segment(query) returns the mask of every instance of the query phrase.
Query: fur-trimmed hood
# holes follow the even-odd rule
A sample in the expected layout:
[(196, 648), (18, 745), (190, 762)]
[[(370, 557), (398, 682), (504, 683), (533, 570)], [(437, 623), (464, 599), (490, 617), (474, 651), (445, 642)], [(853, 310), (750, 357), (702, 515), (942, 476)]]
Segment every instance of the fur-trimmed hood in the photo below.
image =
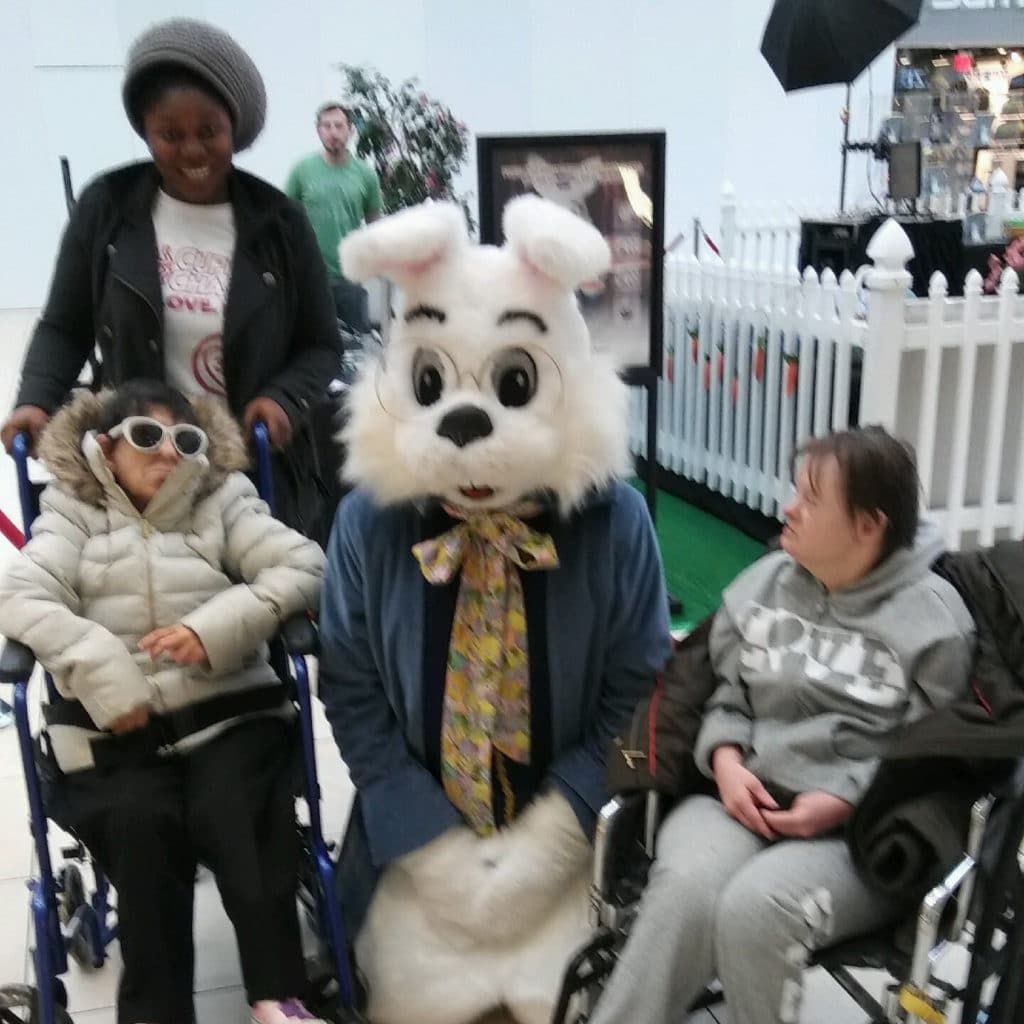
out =
[[(43, 491), (32, 538), (0, 574), (0, 617), (5, 635), (25, 643), (52, 675), (59, 694), (81, 706), (65, 705), (62, 719), (49, 719), (49, 734), (59, 766), (66, 772), (93, 769), (102, 740), (96, 733), (141, 704), (163, 715), (222, 696), (268, 687), (268, 703), (244, 709), (227, 707), (221, 720), (187, 723), (183, 735), (168, 738), (174, 750), (188, 750), (226, 728), (237, 712), (290, 715), (290, 706), (273, 694), (279, 682), (262, 649), (286, 617), (318, 606), (324, 559), (320, 547), (274, 518), (251, 482), (238, 468), (246, 462), (241, 433), (225, 413), (209, 402), (195, 403), (198, 421), (209, 434), (211, 458), (181, 459), (143, 510), (136, 508), (116, 481), (95, 434), (106, 395), (85, 394), (53, 418), (40, 447), (56, 478)], [(139, 647), (143, 636), (179, 623), (197, 635), (207, 656), (204, 665), (183, 665)]]
[[(105, 390), (98, 393), (82, 392), (52, 417), (39, 440), (39, 456), (60, 486), (73, 496), (89, 505), (100, 507), (109, 504), (112, 476), (90, 451), (90, 446), (97, 450), (99, 446), (89, 444), (90, 435), (97, 429), (103, 408), (114, 391)], [(192, 460), (189, 474), (190, 478), (198, 471), (199, 477), (192, 496), (195, 500), (215, 491), (232, 472), (247, 469), (250, 460), (239, 426), (219, 402), (210, 398), (200, 397), (190, 401), (199, 427), (207, 433), (209, 443), (206, 454), (199, 460)], [(166, 482), (180, 485), (181, 481), (177, 470)]]

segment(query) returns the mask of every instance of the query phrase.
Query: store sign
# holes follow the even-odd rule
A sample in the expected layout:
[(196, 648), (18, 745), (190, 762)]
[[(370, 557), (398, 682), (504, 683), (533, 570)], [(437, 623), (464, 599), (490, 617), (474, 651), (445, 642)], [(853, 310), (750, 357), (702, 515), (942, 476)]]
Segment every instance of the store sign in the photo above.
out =
[(931, 8), (936, 11), (949, 11), (958, 10), (981, 11), (999, 9), (1019, 9), (1024, 10), (1024, 0), (931, 0)]
[(952, 49), (991, 46), (1024, 46), (1024, 0), (927, 0), (922, 6), (919, 23), (898, 42), (899, 47)]

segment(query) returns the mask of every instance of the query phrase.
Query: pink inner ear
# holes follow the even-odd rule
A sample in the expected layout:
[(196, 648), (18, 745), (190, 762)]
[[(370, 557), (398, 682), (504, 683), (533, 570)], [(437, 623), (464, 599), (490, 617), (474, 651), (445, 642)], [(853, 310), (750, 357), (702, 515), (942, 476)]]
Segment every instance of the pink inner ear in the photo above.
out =
[(563, 283), (558, 281), (530, 260), (526, 253), (522, 248), (517, 248), (516, 254), (531, 278), (536, 283), (545, 285), (548, 287), (561, 287)]
[(383, 260), (378, 265), (378, 273), (383, 276), (404, 277), (415, 277), (436, 266), (445, 258), (447, 250), (443, 248), (439, 249), (419, 260)]

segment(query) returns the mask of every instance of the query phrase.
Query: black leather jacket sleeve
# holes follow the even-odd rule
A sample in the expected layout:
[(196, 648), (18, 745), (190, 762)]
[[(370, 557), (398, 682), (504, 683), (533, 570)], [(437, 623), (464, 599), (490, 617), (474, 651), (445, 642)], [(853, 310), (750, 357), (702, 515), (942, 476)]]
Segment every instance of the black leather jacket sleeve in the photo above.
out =
[(83, 200), (77, 204), (64, 231), (47, 300), (30, 342), (23, 365), (15, 406), (34, 405), (52, 413), (58, 409), (77, 378), (94, 344), (93, 273), (93, 256), (94, 210), (84, 195)]
[(296, 208), (288, 219), (290, 243), (294, 260), (294, 278), (296, 290), (296, 309), (289, 346), (290, 357), (286, 368), (269, 382), (261, 393), (283, 407), (294, 424), (306, 413), (312, 401), (326, 393), (327, 385), (340, 371), (340, 347), (334, 303), (328, 284), (326, 268), (311, 226), (304, 212)]

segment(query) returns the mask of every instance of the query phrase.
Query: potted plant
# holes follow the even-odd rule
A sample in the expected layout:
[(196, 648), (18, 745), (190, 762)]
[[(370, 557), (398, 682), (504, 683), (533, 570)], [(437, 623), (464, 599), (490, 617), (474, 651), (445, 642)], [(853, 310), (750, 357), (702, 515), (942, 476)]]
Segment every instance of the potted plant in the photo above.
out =
[(471, 231), (475, 226), (468, 200), (470, 194), (457, 192), (454, 185), (456, 177), (468, 159), (469, 132), (465, 124), (456, 118), (450, 109), (424, 92), (414, 77), (397, 86), (373, 68), (340, 65), (346, 80), (347, 103), (353, 125), (358, 130), (357, 153), (375, 166), (380, 181), (385, 212), (389, 213), (429, 200), (453, 200), (463, 208)]

